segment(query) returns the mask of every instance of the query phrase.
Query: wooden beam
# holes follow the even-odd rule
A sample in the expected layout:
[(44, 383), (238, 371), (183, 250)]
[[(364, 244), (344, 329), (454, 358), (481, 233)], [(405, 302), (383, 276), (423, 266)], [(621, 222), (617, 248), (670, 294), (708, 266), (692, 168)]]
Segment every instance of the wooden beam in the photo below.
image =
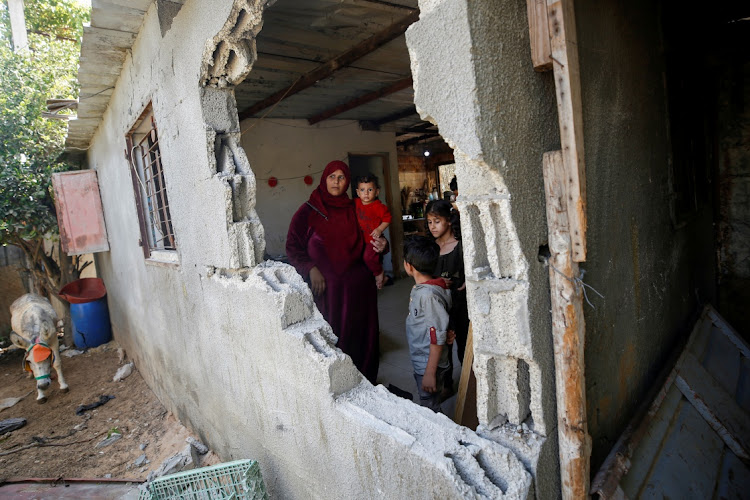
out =
[(736, 402), (734, 396), (729, 394), (699, 362), (692, 354), (686, 353), (677, 369), (678, 374), (674, 382), (677, 387), (731, 450), (746, 464), (750, 464), (750, 416)]
[(578, 265), (572, 258), (572, 244), (568, 219), (566, 187), (568, 176), (562, 151), (544, 153), (543, 161), (549, 248), (550, 249), (549, 270), (552, 316), (552, 328), (556, 386), (558, 441), (562, 497), (567, 500), (588, 498), (591, 443), (587, 428), (586, 399), (584, 369), (584, 347), (585, 327), (582, 304), (582, 290), (574, 281), (579, 275)]
[(569, 226), (573, 252), (572, 257), (574, 262), (584, 262), (586, 258), (586, 185), (583, 140), (582, 109), (579, 65), (577, 48), (575, 18), (572, 0), (547, 0), (551, 49), (556, 90), (561, 145), (567, 180), (565, 187)]
[(404, 89), (412, 86), (413, 83), (412, 76), (393, 83), (392, 84), (377, 90), (360, 96), (340, 105), (322, 112), (308, 119), (310, 125), (323, 121), (337, 115), (358, 107)]
[(397, 141), (397, 146), (406, 146), (412, 144), (414, 144), (439, 135), (438, 133), (430, 133), (419, 136), (401, 141)]
[(332, 59), (315, 69), (303, 75), (295, 82), (256, 103), (238, 114), (240, 121), (251, 117), (260, 111), (275, 104), (283, 99), (310, 87), (322, 79), (326, 78), (335, 72), (347, 66), (403, 34), (410, 25), (419, 19), (419, 11), (416, 10), (396, 23), (358, 44), (351, 49)]
[(532, 63), (535, 70), (541, 72), (551, 70), (552, 66), (549, 27), (548, 23), (547, 0), (527, 0), (527, 10), (529, 26), (531, 54)]
[(420, 133), (436, 126), (429, 122), (423, 122), (423, 123), (398, 131), (396, 135), (399, 136), (416, 133)]
[(382, 125), (408, 117), (417, 114), (416, 108), (413, 106), (376, 120), (366, 120), (360, 121), (360, 127), (362, 130), (373, 131), (379, 131)]

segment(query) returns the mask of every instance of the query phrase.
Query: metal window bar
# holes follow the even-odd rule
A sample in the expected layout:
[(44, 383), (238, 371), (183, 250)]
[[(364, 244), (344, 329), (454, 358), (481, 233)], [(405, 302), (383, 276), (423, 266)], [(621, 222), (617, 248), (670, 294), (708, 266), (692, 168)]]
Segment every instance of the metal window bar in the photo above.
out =
[(146, 201), (150, 233), (149, 245), (151, 249), (176, 250), (176, 247), (165, 183), (158, 140), (158, 136), (155, 122), (151, 116), (151, 130), (139, 142), (137, 146), (141, 157), (141, 163), (143, 167)]

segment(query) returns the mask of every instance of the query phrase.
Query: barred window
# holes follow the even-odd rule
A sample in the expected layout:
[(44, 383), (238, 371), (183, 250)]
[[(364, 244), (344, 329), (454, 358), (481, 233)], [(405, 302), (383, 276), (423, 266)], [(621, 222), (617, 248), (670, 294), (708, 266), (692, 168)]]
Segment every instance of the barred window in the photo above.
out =
[(128, 154), (141, 232), (140, 244), (143, 248), (145, 257), (150, 258), (155, 251), (176, 251), (176, 245), (170, 212), (156, 123), (150, 103), (127, 136)]

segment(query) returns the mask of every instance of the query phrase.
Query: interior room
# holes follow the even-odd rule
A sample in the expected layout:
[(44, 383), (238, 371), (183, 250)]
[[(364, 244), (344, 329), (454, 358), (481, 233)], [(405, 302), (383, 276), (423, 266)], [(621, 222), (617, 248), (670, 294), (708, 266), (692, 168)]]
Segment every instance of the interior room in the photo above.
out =
[[(453, 152), (433, 124), (422, 119), (415, 108), (410, 62), (404, 36), (405, 30), (415, 19), (416, 0), (411, 7), (383, 2), (364, 2), (355, 6), (323, 1), (279, 0), (265, 11), (263, 27), (257, 38), (257, 61), (235, 92), (242, 133), (242, 144), (256, 176), (257, 202), (256, 209), (265, 229), (266, 258), (287, 262), (285, 244), (290, 221), (295, 212), (320, 182), (323, 169), (332, 160), (344, 160), (350, 167), (353, 179), (370, 172), (378, 177), (380, 186), (379, 198), (388, 208), (393, 220), (385, 234), (391, 249), (383, 258), (387, 284), (378, 293), (381, 338), (379, 382), (416, 395), (404, 325), (413, 280), (404, 274), (402, 248), (404, 235), (426, 234), (424, 207), (432, 199), (451, 199), (450, 182), (453, 176)], [(459, 383), (461, 362), (454, 358), (454, 389)], [(452, 397), (444, 411), (452, 416)], [(356, 196), (352, 185), (349, 196)]]

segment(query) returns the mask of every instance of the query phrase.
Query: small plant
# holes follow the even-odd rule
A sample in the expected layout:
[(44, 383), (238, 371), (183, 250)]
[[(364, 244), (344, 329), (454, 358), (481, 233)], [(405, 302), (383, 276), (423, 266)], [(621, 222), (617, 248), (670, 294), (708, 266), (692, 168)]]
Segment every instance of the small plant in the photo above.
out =
[(109, 438), (114, 434), (119, 434), (121, 435), (122, 433), (118, 427), (114, 427), (110, 429), (107, 434), (107, 438)]

